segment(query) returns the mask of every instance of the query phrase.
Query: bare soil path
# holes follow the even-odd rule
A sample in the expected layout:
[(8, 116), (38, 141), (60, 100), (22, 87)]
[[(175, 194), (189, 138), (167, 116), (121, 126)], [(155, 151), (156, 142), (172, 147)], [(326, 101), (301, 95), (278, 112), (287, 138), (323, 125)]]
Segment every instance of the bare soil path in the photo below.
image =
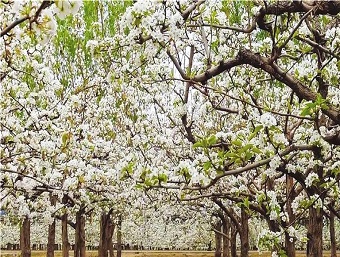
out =
[[(122, 257), (214, 257), (214, 251), (147, 251), (127, 250), (122, 251)], [(0, 257), (20, 257), (20, 251), (16, 251), (0, 250)], [(249, 257), (271, 257), (270, 252), (265, 252), (251, 251)], [(46, 252), (44, 251), (32, 251), (32, 257), (46, 257)], [(97, 251), (87, 251), (87, 257), (97, 257)], [(305, 252), (301, 251), (297, 251), (296, 257), (304, 257), (306, 256)], [(62, 257), (61, 251), (55, 251), (55, 257)], [(330, 251), (324, 251), (323, 257), (330, 257)], [(73, 252), (70, 250), (70, 257), (73, 257)]]

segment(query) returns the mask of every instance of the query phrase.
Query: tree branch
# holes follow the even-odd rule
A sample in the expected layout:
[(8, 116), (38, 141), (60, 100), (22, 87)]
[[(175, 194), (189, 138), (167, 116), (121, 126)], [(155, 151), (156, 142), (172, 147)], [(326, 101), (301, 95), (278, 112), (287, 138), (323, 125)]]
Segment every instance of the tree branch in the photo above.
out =
[(1, 172), (5, 172), (10, 173), (17, 174), (21, 176), (26, 177), (35, 181), (43, 185), (47, 189), (62, 190), (61, 188), (57, 188), (49, 185), (32, 176), (25, 174), (21, 172), (16, 171), (4, 168), (0, 168)]
[(5, 35), (11, 30), (18, 25), (29, 19), (29, 16), (24, 16), (26, 17), (23, 17), (19, 19), (18, 19), (11, 24), (7, 27), (1, 31), (1, 37), (3, 37)]
[(295, 38), (304, 42), (330, 55), (339, 60), (340, 59), (340, 55), (334, 53), (330, 50), (311, 40), (307, 38), (304, 38), (298, 35), (298, 36), (295, 37)]
[[(1, 37), (3, 37), (5, 35), (15, 27), (20, 24), (29, 19), (30, 19), (30, 16), (26, 16), (19, 19), (18, 19), (1, 31)], [(52, 5), (55, 2), (53, 1), (43, 1), (42, 3), (36, 12), (33, 19), (29, 23), (36, 22), (43, 9), (45, 9)]]

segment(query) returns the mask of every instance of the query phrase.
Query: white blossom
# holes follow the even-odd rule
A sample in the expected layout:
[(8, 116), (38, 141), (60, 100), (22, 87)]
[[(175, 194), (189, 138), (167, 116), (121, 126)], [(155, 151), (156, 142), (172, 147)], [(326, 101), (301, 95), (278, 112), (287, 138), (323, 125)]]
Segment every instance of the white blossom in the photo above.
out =
[(274, 116), (270, 113), (265, 113), (260, 116), (260, 123), (264, 126), (266, 127), (275, 126), (277, 125), (277, 122)]
[(318, 180), (319, 178), (319, 176), (314, 172), (310, 172), (312, 173), (309, 173), (305, 180), (305, 183), (307, 187), (311, 187), (313, 184), (313, 182)]

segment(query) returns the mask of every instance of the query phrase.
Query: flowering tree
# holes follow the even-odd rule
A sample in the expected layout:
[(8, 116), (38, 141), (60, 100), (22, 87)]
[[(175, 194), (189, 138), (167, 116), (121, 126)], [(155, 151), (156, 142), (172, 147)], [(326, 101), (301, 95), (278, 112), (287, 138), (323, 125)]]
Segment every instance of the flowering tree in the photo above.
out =
[[(2, 207), (22, 218), (27, 227), (21, 231), (29, 233), (29, 220), (41, 216), (50, 226), (49, 244), (53, 255), (55, 223), (54, 217), (65, 219), (68, 213), (76, 222), (69, 222), (76, 230), (76, 241), (85, 237), (79, 234), (84, 233), (84, 214), (94, 209), (104, 201), (110, 201), (110, 205), (125, 198), (119, 196), (122, 188), (129, 190), (131, 186), (125, 187), (123, 183), (119, 184), (119, 170), (115, 168), (121, 156), (127, 156), (124, 146), (125, 138), (118, 140), (118, 132), (123, 129), (119, 124), (114, 123), (115, 117), (119, 111), (113, 98), (114, 94), (106, 91), (105, 70), (94, 69), (91, 65), (91, 54), (86, 51), (86, 42), (100, 34), (106, 28), (108, 34), (113, 33), (109, 27), (99, 27), (97, 21), (103, 6), (96, 3), (86, 2), (80, 12), (72, 17), (66, 16), (77, 13), (81, 2), (60, 1), (54, 4), (50, 1), (36, 2), (16, 2), (1, 3), (5, 10), (3, 19), (1, 37), (2, 72), (1, 93), (2, 98), (1, 105), (1, 144), (4, 148), (1, 152), (1, 178), (3, 189)], [(85, 255), (85, 243), (83, 239), (75, 249), (76, 253)], [(104, 7), (109, 9), (118, 8), (124, 9), (125, 4), (111, 4)], [(30, 255), (28, 238), (26, 253)], [(112, 141), (117, 137), (117, 144)]]
[[(273, 236), (269, 241), (273, 251), (294, 255), (294, 245), (296, 238), (294, 228), (307, 213), (309, 220), (306, 237), (308, 256), (320, 256), (322, 249), (322, 218), (329, 213), (338, 214), (339, 177), (337, 162), (339, 111), (337, 107), (338, 61), (338, 20), (336, 15), (340, 9), (338, 2), (212, 2), (198, 1), (193, 3), (181, 1), (175, 4), (166, 2), (137, 2), (125, 12), (120, 23), (120, 31), (113, 39), (94, 43), (93, 51), (100, 55), (110, 53), (114, 47), (121, 49), (119, 61), (113, 57), (111, 79), (125, 82), (138, 105), (144, 103), (151, 107), (145, 115), (149, 118), (149, 126), (142, 125), (146, 118), (139, 114), (131, 130), (134, 145), (148, 161), (158, 149), (157, 158), (136, 167), (134, 175), (138, 174), (146, 186), (164, 185), (169, 188), (178, 188), (184, 193), (194, 190), (203, 195), (228, 197), (265, 216)], [(147, 130), (158, 131), (157, 136), (148, 131), (149, 139), (142, 136)], [(279, 235), (285, 234), (285, 243), (281, 245)], [(174, 135), (164, 140), (160, 135)]]
[[(51, 213), (62, 212), (65, 205), (81, 215), (98, 206), (107, 212), (111, 206), (99, 203), (125, 200), (130, 197), (136, 184), (139, 189), (153, 188), (175, 190), (179, 199), (200, 202), (210, 198), (234, 223), (241, 238), (242, 256), (247, 256), (249, 248), (247, 223), (253, 217), (265, 220), (269, 229), (260, 233), (259, 247), (267, 247), (277, 254), (294, 256), (296, 243), (307, 243), (307, 256), (322, 256), (322, 220), (339, 218), (339, 116), (339, 19), (340, 3), (333, 1), (322, 2), (312, 1), (259, 1), (249, 2), (227, 1), (138, 1), (129, 7), (111, 4), (87, 3), (75, 14), (79, 8), (78, 2), (59, 1), (0, 3), (5, 9), (1, 35), (2, 77), (1, 128), (3, 150), (1, 154), (2, 183), (6, 188), (4, 200), (6, 208), (16, 210), (21, 217), (31, 216), (44, 202), (45, 219), (51, 219)], [(297, 230), (300, 225), (306, 225), (306, 232), (301, 238)]]

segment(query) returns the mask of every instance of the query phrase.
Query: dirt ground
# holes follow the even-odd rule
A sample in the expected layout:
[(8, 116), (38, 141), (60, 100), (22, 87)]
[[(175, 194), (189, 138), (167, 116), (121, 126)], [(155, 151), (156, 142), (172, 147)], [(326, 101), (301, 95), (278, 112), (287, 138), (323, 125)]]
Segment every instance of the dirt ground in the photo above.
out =
[[(215, 252), (202, 251), (122, 251), (122, 257), (213, 257)], [(0, 257), (20, 257), (20, 251), (14, 251), (0, 250)], [(261, 253), (256, 251), (250, 253), (249, 257), (271, 257), (270, 252), (263, 252)], [(46, 257), (46, 251), (32, 251), (32, 257)], [(97, 251), (87, 251), (87, 257), (97, 257)], [(304, 257), (306, 256), (305, 252), (301, 252), (297, 251), (296, 257)], [(61, 251), (55, 251), (55, 257), (62, 257)], [(330, 257), (330, 251), (325, 251), (323, 257)], [(73, 252), (70, 252), (70, 257), (73, 257)]]

